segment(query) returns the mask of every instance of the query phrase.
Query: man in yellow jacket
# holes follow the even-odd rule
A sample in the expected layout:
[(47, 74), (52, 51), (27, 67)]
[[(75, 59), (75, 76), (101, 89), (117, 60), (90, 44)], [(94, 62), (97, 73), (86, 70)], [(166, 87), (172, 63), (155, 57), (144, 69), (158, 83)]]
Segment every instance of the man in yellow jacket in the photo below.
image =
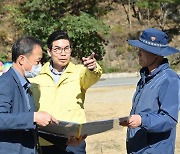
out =
[[(45, 63), (40, 74), (36, 77), (31, 79), (32, 87), (32, 91), (35, 99), (36, 105), (38, 110), (42, 111), (46, 111), (57, 119), (60, 120), (73, 122), (80, 123), (85, 123), (86, 121), (84, 106), (85, 94), (87, 89), (94, 84), (100, 79), (102, 72), (101, 67), (97, 63), (93, 52), (88, 58), (82, 57), (83, 64), (76, 65), (71, 62), (70, 63), (71, 51), (72, 53), (71, 44), (68, 34), (64, 31), (54, 31), (49, 37), (47, 42), (48, 50), (47, 49), (48, 54), (51, 58), (50, 62)], [(67, 146), (66, 149), (62, 152), (62, 149), (57, 147), (56, 145), (42, 145), (42, 150), (43, 154), (54, 153), (52, 154), (58, 153), (66, 153), (83, 154), (87, 153), (85, 149), (86, 145), (84, 140), (79, 146)]]

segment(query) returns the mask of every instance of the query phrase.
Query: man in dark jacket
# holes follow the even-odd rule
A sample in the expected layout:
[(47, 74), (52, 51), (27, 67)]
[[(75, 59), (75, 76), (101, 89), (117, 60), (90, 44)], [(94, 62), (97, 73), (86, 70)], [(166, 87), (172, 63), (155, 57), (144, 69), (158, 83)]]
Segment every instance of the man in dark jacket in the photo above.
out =
[(141, 78), (138, 83), (136, 91), (134, 95), (132, 107), (130, 114), (131, 116), (127, 124), (122, 124), (128, 126), (127, 135), (127, 153), (132, 154), (173, 154), (175, 149), (176, 127), (178, 120), (178, 108), (180, 101), (180, 79), (178, 75), (169, 67), (168, 60), (163, 56), (167, 56), (178, 52), (180, 51), (176, 49), (168, 46), (168, 38), (166, 34), (162, 31), (154, 28), (149, 28), (144, 30), (139, 40), (130, 40), (127, 42), (131, 45), (139, 48), (138, 56), (139, 58), (139, 62), (142, 67), (140, 71)]
[(41, 66), (40, 61), (42, 57), (42, 47), (40, 41), (33, 37), (23, 37), (15, 42), (12, 48), (12, 61), (13, 63), (11, 68), (5, 73), (0, 77), (0, 154), (34, 154), (38, 153), (37, 148), (37, 133), (36, 124), (41, 126), (45, 126), (52, 122), (58, 122), (52, 116), (45, 112), (35, 112), (34, 107), (34, 103), (32, 95), (30, 89), (30, 84), (26, 77), (28, 74), (32, 74), (33, 76), (37, 75), (40, 70), (41, 70)]

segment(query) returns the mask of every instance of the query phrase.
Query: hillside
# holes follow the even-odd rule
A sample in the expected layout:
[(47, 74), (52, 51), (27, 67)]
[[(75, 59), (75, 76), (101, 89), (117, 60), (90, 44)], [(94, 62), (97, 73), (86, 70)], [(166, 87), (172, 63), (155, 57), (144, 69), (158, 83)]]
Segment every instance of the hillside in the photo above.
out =
[[(110, 30), (109, 35), (107, 39), (108, 43), (105, 47), (106, 53), (103, 59), (100, 63), (103, 68), (104, 72), (133, 72), (137, 71), (139, 67), (138, 63), (138, 59), (134, 48), (130, 47), (127, 43), (127, 39), (137, 38), (142, 30), (148, 27), (154, 27), (159, 28), (159, 26), (154, 19), (150, 19), (150, 21), (144, 20), (140, 23), (133, 15), (133, 10), (130, 11), (131, 23), (131, 28), (128, 23), (127, 15), (123, 6), (119, 3), (112, 3), (110, 11), (106, 15), (102, 16), (103, 21), (110, 26)], [(21, 31), (17, 30), (13, 20), (15, 17), (3, 8), (2, 7), (3, 5), (0, 5), (0, 58), (3, 59), (11, 60), (10, 54), (12, 43), (21, 35)], [(168, 23), (165, 28), (166, 32), (170, 35), (170, 45), (180, 48), (180, 31), (179, 27), (175, 25), (172, 21), (165, 21)], [(180, 54), (175, 54), (177, 55), (170, 56), (170, 62), (172, 67), (177, 70), (180, 68)], [(11, 3), (9, 1), (5, 1), (4, 5)], [(126, 9), (129, 6), (125, 5)]]
[[(132, 72), (136, 70), (139, 66), (138, 67), (138, 62), (136, 52), (132, 52), (136, 49), (132, 49), (129, 53), (127, 49), (131, 48), (127, 43), (128, 38), (129, 39), (137, 39), (141, 31), (146, 28), (151, 27), (159, 28), (157, 24), (154, 20), (150, 20), (150, 26), (147, 25), (147, 21), (141, 24), (139, 23), (137, 19), (132, 17), (131, 20), (132, 20), (132, 24), (131, 28), (129, 27), (125, 12), (123, 6), (114, 4), (113, 7), (113, 11), (109, 12), (105, 17), (104, 15), (104, 21), (109, 25), (110, 25), (111, 29), (108, 46), (106, 48), (107, 53), (106, 54), (103, 61), (107, 66), (107, 67), (112, 69), (112, 71), (115, 70), (122, 72)], [(168, 27), (165, 27), (169, 36), (170, 40), (169, 45), (180, 49), (180, 29), (175, 27), (174, 23), (170, 23), (169, 22)], [(169, 57), (172, 67), (173, 67), (178, 70), (180, 67), (180, 53)], [(133, 14), (131, 11), (131, 15)]]

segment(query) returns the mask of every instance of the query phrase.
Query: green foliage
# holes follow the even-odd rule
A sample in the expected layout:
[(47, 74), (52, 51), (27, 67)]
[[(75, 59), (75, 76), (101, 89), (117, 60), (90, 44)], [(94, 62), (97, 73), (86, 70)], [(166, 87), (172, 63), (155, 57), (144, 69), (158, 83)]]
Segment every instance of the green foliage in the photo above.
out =
[[(159, 25), (159, 27), (163, 30), (165, 30), (165, 28), (167, 25), (166, 21), (167, 21), (168, 19), (170, 24), (171, 22), (177, 25), (177, 27), (179, 27), (180, 15), (180, 10), (179, 12), (180, 4), (179, 6), (180, 2), (179, 0), (152, 0), (154, 1), (148, 0), (137, 0), (136, 3), (137, 6), (142, 18), (141, 19), (141, 23), (143, 17), (145, 20), (148, 19), (148, 21), (151, 19), (155, 20)], [(139, 20), (140, 18), (139, 13), (135, 12), (136, 13), (135, 15)], [(149, 22), (147, 23), (149, 24)]]
[(164, 5), (169, 4), (173, 4), (175, 5), (180, 4), (179, 0), (152, 0), (154, 1), (150, 0), (137, 0), (136, 3), (137, 6), (142, 9), (150, 9), (150, 11), (156, 11), (163, 7)]
[(175, 71), (179, 71), (180, 65), (180, 53), (177, 53), (177, 54), (169, 56), (169, 58), (168, 58), (170, 63), (171, 69), (172, 67)]
[(148, 8), (153, 10), (154, 9), (159, 9), (161, 5), (162, 7), (162, 4), (169, 3), (176, 3), (176, 0), (152, 0), (154, 1), (150, 0), (137, 0), (136, 3), (138, 7), (147, 9)]
[(62, 20), (60, 19), (59, 23), (61, 28), (64, 29), (68, 30), (69, 33), (71, 37), (73, 46), (73, 51), (72, 55), (78, 57), (78, 58), (82, 58), (84, 56), (88, 56), (93, 52), (97, 53), (96, 54), (96, 57), (99, 61), (104, 56), (105, 52), (104, 46), (103, 46), (105, 43), (105, 41), (102, 36), (108, 32), (108, 27), (98, 20), (86, 13), (82, 12), (81, 12), (79, 16), (76, 16), (68, 15), (64, 18)]
[(102, 61), (97, 62), (99, 63), (102, 69), (102, 72), (105, 73), (111, 73), (120, 71), (120, 67), (119, 69), (117, 65), (117, 67), (107, 66), (107, 64)]
[(96, 57), (99, 61), (104, 56), (105, 52), (104, 46), (106, 42), (105, 37), (107, 34), (109, 29), (104, 23), (95, 16), (95, 10), (99, 8), (95, 7), (94, 8), (94, 4), (98, 4), (99, 1), (95, 0), (82, 0), (78, 1), (68, 0), (32, 0), (30, 1), (26, 1), (20, 5), (20, 7), (15, 11), (17, 19), (16, 18), (16, 23), (23, 31), (29, 35), (32, 35), (40, 39), (45, 43), (49, 34), (56, 30), (64, 30), (68, 31), (72, 39), (73, 47), (73, 52), (72, 56), (79, 58), (90, 55), (91, 51), (96, 53)]
[(8, 57), (9, 56), (5, 53), (0, 53), (0, 61), (4, 63), (5, 62), (7, 61)]

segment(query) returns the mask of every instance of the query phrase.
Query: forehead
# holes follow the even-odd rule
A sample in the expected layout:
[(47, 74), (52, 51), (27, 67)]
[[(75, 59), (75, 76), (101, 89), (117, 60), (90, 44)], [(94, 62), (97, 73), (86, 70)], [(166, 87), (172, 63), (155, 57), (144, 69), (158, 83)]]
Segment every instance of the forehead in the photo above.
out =
[(55, 46), (60, 47), (65, 47), (70, 45), (70, 44), (69, 40), (64, 39), (61, 39), (57, 40), (52, 43), (52, 47), (57, 47)]

